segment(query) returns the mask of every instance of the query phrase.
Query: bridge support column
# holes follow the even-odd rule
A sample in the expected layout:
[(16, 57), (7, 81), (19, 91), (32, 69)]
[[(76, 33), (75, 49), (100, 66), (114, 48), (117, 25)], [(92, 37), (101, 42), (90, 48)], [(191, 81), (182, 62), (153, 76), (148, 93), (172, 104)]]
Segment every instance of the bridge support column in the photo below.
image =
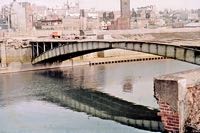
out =
[(43, 44), (43, 52), (46, 52), (46, 45), (44, 41)]
[(7, 67), (7, 62), (6, 49), (6, 42), (2, 42), (4, 43), (1, 43), (1, 67), (3, 68)]
[(40, 44), (36, 43), (36, 49), (37, 53), (36, 53), (38, 57), (39, 55), (39, 45)]
[(32, 44), (32, 61), (35, 57), (35, 51), (34, 44)]
[(53, 43), (51, 41), (51, 49), (53, 49)]
[[(188, 110), (193, 106), (188, 104), (191, 98), (191, 96), (190, 98), (191, 93), (188, 88), (196, 88), (197, 84), (199, 84), (200, 76), (200, 69), (199, 69), (195, 71), (190, 71), (186, 73), (179, 73), (171, 75), (162, 76), (154, 79), (154, 94), (157, 100), (159, 105), (160, 111), (159, 115), (160, 115), (166, 131), (174, 133), (184, 133), (186, 130), (188, 126), (192, 124), (191, 122), (187, 123), (190, 120), (191, 112)], [(200, 103), (197, 99), (197, 101), (193, 101), (193, 104), (197, 105), (196, 109), (200, 109)], [(200, 113), (200, 112), (195, 112), (198, 117)], [(200, 95), (200, 89), (196, 90)], [(193, 125), (194, 127), (197, 125)], [(199, 126), (200, 128), (200, 123)]]

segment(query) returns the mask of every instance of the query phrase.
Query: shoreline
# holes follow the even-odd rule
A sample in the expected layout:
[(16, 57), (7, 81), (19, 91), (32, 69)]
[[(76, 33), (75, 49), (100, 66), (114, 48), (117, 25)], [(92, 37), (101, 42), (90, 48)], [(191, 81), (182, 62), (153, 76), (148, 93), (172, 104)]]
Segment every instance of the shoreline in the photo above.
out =
[(22, 64), (16, 63), (8, 67), (4, 68), (0, 68), (0, 74), (16, 73), (23, 72), (33, 71), (42, 70), (54, 69), (59, 68), (70, 67), (87, 65), (89, 66), (93, 66), (97, 65), (122, 63), (135, 62), (143, 61), (160, 60), (167, 59), (167, 58), (159, 56), (153, 55), (148, 55), (138, 56), (132, 55), (134, 56), (122, 56), (116, 57), (98, 58), (89, 59), (77, 60), (70, 60), (60, 63), (55, 63), (51, 65), (38, 65), (34, 66), (30, 63), (26, 64)]

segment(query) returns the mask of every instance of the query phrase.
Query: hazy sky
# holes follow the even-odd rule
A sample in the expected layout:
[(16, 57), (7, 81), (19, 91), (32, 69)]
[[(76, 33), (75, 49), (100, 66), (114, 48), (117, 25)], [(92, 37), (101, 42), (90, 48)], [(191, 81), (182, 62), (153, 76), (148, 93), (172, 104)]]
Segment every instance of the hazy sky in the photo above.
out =
[[(186, 9), (184, 8), (191, 9), (195, 9), (200, 8), (200, 0), (131, 0), (131, 7), (135, 8), (148, 5), (157, 5), (155, 6), (159, 9), (169, 8), (176, 9)], [(93, 8), (93, 7), (99, 10), (119, 10), (119, 4), (120, 0), (79, 0), (81, 8)], [(16, 0), (19, 1), (27, 1), (38, 4), (47, 5), (47, 4), (50, 6), (60, 5), (67, 1), (67, 0)], [(0, 0), (0, 5), (4, 5), (14, 0)], [(76, 0), (68, 0), (70, 1), (78, 1)]]

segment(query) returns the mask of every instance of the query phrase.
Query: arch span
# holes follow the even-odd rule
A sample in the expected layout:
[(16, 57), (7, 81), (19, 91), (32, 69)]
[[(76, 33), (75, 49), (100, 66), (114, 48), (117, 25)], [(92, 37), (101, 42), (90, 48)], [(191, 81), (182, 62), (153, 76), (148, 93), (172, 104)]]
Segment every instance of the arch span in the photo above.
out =
[(45, 63), (55, 62), (58, 61), (62, 61), (75, 57), (86, 54), (105, 50), (118, 48), (119, 49), (124, 49), (128, 50), (142, 52), (157, 55), (166, 57), (186, 62), (198, 65), (200, 65), (200, 50), (190, 48), (181, 46), (172, 45), (147, 42), (124, 41), (70, 41), (72, 42), (66, 41), (43, 42), (39, 41), (41, 42), (31, 42), (33, 51), (33, 57), (32, 64)]

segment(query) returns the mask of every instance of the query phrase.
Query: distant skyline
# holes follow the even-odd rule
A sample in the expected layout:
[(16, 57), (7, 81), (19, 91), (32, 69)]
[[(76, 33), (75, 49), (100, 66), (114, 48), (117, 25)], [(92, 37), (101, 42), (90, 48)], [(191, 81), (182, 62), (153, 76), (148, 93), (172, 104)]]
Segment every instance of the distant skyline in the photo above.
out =
[[(130, 0), (131, 2), (131, 8), (135, 8), (150, 5), (154, 5), (158, 8), (157, 9), (161, 10), (166, 8), (170, 9), (197, 9), (199, 8), (200, 10), (200, 0)], [(98, 10), (120, 10), (120, 0), (79, 0), (80, 1), (80, 7), (83, 8), (95, 8)], [(22, 1), (26, 1), (37, 4), (38, 5), (43, 5), (47, 6), (54, 7), (57, 5), (59, 6), (68, 1), (66, 0), (16, 0), (20, 2)], [(12, 2), (14, 0), (0, 0), (0, 6), (7, 4)], [(69, 2), (73, 2), (78, 1), (78, 0), (68, 0)]]

